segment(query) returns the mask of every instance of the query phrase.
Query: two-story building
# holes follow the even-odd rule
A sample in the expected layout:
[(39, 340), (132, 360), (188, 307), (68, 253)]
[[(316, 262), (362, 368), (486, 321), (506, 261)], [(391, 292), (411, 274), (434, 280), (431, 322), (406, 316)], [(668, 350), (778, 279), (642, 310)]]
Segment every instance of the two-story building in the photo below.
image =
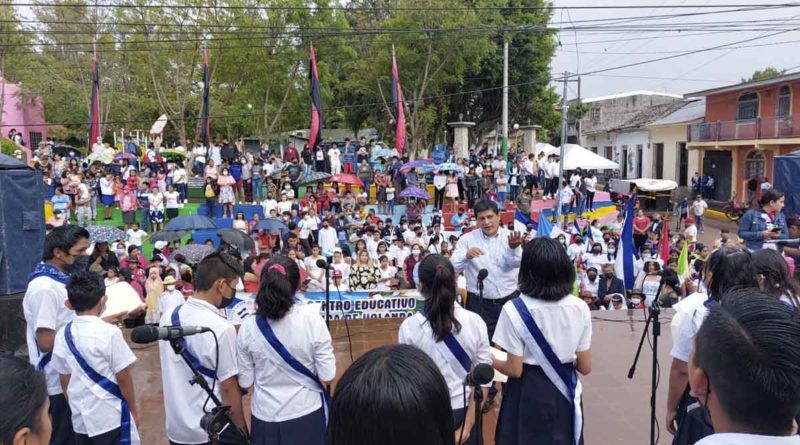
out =
[(800, 146), (800, 72), (776, 77), (766, 80), (749, 82), (691, 93), (685, 97), (705, 97), (705, 119), (703, 123), (693, 124), (687, 127), (689, 155), (696, 157), (698, 168), (702, 174), (714, 176), (716, 186), (715, 199), (728, 201), (734, 193), (740, 201), (746, 194), (747, 181), (754, 177), (766, 177), (769, 181), (773, 176), (773, 156), (791, 152)]

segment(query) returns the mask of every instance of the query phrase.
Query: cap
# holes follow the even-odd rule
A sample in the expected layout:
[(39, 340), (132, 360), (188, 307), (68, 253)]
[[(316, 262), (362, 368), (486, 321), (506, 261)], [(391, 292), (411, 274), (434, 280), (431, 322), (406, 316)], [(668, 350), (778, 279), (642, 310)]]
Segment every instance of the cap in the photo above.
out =
[(167, 242), (162, 240), (161, 240), (154, 242), (154, 246), (155, 248), (160, 250), (167, 246)]
[(172, 276), (168, 276), (163, 280), (163, 284), (166, 285), (171, 285), (176, 283), (176, 279)]
[(342, 272), (339, 270), (334, 270), (332, 273), (333, 277), (336, 278), (342, 278)]

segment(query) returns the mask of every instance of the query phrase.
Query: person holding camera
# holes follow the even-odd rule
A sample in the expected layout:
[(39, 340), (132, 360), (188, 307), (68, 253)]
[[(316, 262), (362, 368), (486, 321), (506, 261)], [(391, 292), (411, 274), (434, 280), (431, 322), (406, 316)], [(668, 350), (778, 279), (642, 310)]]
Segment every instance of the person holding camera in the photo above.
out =
[(748, 210), (739, 222), (738, 236), (745, 241), (745, 246), (748, 250), (753, 251), (766, 247), (775, 249), (777, 244), (764, 242), (772, 240), (788, 238), (788, 228), (785, 216), (782, 211), (785, 204), (785, 198), (783, 193), (774, 189), (770, 189), (763, 192), (759, 201), (759, 208)]

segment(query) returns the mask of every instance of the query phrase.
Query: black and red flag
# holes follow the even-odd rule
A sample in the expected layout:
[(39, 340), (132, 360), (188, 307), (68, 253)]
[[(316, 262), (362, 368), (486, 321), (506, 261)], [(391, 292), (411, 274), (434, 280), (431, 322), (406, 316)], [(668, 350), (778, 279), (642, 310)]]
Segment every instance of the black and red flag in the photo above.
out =
[(209, 147), (210, 139), (210, 109), (209, 98), (210, 82), (209, 61), (207, 48), (204, 48), (203, 53), (203, 94), (201, 111), (198, 132), (198, 140), (202, 142), (203, 146)]
[(96, 48), (95, 46), (93, 53), (92, 66), (92, 81), (91, 104), (89, 119), (89, 139), (88, 146), (91, 150), (92, 145), (96, 143), (97, 139), (101, 135), (99, 119), (100, 119), (100, 84)]
[(311, 149), (322, 143), (321, 130), (322, 130), (323, 110), (317, 65), (313, 44), (310, 49), (310, 67), (309, 71), (310, 85), (310, 94), (312, 103), (311, 112), (311, 121), (308, 144)]
[(403, 155), (406, 143), (406, 125), (404, 113), (404, 104), (398, 69), (395, 56), (395, 49), (392, 45), (392, 61), (391, 84), (391, 98), (393, 105), (396, 118), (395, 139), (395, 148), (400, 155)]

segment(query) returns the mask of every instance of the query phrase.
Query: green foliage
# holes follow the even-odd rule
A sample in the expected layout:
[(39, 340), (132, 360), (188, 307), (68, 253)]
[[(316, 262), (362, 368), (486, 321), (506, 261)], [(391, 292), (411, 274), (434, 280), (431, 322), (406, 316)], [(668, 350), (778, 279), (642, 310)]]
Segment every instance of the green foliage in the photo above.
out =
[[(17, 33), (11, 47), (25, 63), (15, 63), (7, 75), (12, 81), (24, 81), (25, 88), (43, 97), (47, 121), (59, 125), (57, 139), (79, 138), (85, 144), (90, 93), (93, 37), (97, 35), (98, 63), (101, 81), (101, 116), (103, 135), (109, 140), (112, 132), (146, 132), (162, 113), (170, 118), (163, 135), (166, 144), (186, 143), (195, 136), (202, 95), (202, 48), (209, 48), (211, 84), (212, 139), (256, 136), (265, 139), (310, 125), (308, 49), (314, 43), (324, 104), (324, 128), (377, 128), (387, 143), (392, 143), (395, 118), (390, 101), (391, 50), (394, 45), (403, 89), (410, 154), (431, 146), (444, 131), (445, 122), (462, 116), (478, 123), (475, 135), (492, 130), (500, 118), (503, 52), (502, 41), (510, 41), (510, 113), (512, 122), (540, 124), (547, 130), (557, 130), (559, 119), (553, 105), (559, 98), (549, 85), (549, 64), (555, 49), (554, 35), (545, 29), (551, 14), (546, 0), (216, 0), (162, 0), (156, 3), (145, 0), (131, 0), (118, 7), (100, 8), (98, 18), (89, 2), (72, 0), (69, 7), (33, 6), (32, 13), (42, 24), (39, 34)], [(1, 26), (14, 32), (23, 28), (9, 5), (0, 5)], [(533, 9), (476, 9), (486, 7), (538, 7)], [(211, 5), (234, 6), (228, 9), (192, 7)], [(33, 34), (42, 47), (31, 47)]]
[(188, 157), (185, 153), (171, 150), (162, 150), (160, 153), (162, 157), (166, 160), (171, 161), (181, 160), (182, 161)]
[(589, 110), (589, 106), (582, 102), (575, 102), (577, 103), (570, 104), (568, 112), (570, 117), (578, 120), (584, 118), (586, 114)]
[(770, 66), (765, 68), (762, 70), (756, 70), (750, 78), (742, 78), (742, 82), (752, 82), (756, 81), (767, 80), (784, 74), (787, 70), (779, 70), (775, 68)]
[(3, 137), (4, 138), (0, 138), (0, 152), (6, 155), (10, 156), (14, 156), (17, 151), (21, 149), (12, 141), (8, 139)]

